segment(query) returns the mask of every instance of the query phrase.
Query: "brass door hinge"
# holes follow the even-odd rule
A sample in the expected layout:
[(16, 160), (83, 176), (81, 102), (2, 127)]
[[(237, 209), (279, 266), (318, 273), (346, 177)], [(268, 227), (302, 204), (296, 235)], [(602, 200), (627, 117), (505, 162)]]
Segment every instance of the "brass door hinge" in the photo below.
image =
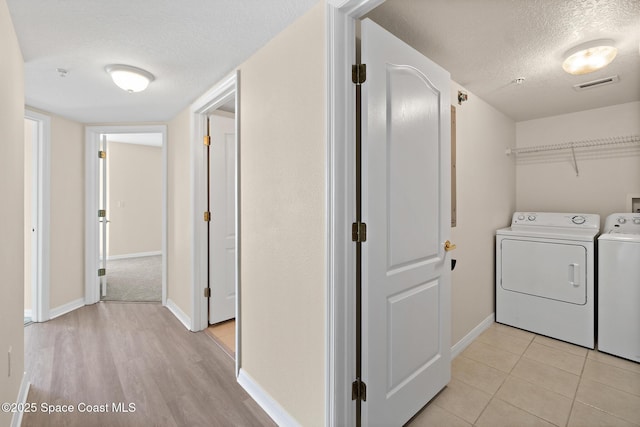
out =
[(357, 243), (361, 243), (366, 242), (367, 238), (367, 228), (366, 223), (361, 222), (357, 222), (352, 224), (352, 241)]
[(101, 159), (105, 159), (107, 156), (107, 155), (106, 151), (99, 151), (98, 153), (98, 157)]
[(105, 268), (101, 268), (99, 269), (98, 270), (98, 276), (101, 277), (106, 275), (106, 270)]
[(203, 144), (206, 146), (210, 146), (211, 142), (211, 139), (209, 135), (205, 135), (203, 138)]
[(364, 382), (360, 379), (356, 379), (352, 384), (352, 400), (357, 400), (366, 401), (367, 387), (365, 382)]
[(205, 298), (209, 298), (211, 295), (211, 289), (209, 288), (204, 288), (204, 296)]
[(98, 211), (98, 217), (101, 218), (105, 218), (106, 216), (106, 210), (102, 210), (104, 209)]
[(352, 65), (352, 82), (355, 84), (359, 85), (363, 84), (366, 80), (366, 64), (354, 64), (356, 65)]
[(209, 222), (211, 219), (211, 213), (209, 211), (205, 211), (203, 217), (205, 222)]

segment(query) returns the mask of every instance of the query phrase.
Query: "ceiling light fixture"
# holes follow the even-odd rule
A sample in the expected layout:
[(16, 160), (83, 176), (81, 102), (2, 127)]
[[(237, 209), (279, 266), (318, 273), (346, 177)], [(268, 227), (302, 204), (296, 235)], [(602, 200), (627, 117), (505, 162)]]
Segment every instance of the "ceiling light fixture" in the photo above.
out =
[(562, 65), (563, 69), (568, 73), (574, 75), (579, 75), (589, 73), (603, 68), (613, 61), (617, 53), (617, 49), (614, 46), (614, 41), (609, 39), (600, 39), (581, 44), (566, 52), (564, 61)]
[(136, 67), (119, 64), (115, 64), (113, 65), (109, 65), (105, 67), (105, 71), (110, 74), (111, 77), (115, 84), (122, 89), (130, 93), (143, 91), (148, 87), (149, 83), (155, 79), (153, 75), (147, 71)]

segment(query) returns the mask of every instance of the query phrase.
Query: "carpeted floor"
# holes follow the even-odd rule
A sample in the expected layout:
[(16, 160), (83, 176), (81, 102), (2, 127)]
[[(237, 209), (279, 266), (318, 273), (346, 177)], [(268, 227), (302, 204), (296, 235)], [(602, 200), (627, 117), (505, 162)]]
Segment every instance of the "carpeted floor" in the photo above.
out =
[(101, 300), (110, 301), (147, 302), (157, 302), (161, 301), (162, 295), (162, 256), (149, 256), (147, 257), (132, 258), (108, 261), (107, 266), (107, 291), (106, 296)]

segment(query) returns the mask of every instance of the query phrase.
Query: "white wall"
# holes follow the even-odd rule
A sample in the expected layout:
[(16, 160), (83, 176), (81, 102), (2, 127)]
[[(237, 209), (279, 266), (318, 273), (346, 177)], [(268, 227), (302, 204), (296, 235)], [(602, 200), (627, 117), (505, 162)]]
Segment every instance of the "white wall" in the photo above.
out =
[(241, 369), (247, 373), (293, 417), (303, 426), (319, 426), (324, 424), (325, 284), (325, 118), (325, 68), (324, 51), (325, 29), (324, 2), (320, 3), (278, 35), (240, 67), (241, 231)]
[[(579, 177), (574, 170), (570, 151), (555, 152), (534, 156), (519, 156), (517, 162), (517, 199), (516, 204), (517, 210), (526, 211), (575, 212), (600, 214), (602, 222), (607, 214), (626, 211), (627, 195), (640, 193), (640, 143), (633, 146), (621, 146), (588, 150), (576, 149)], [(552, 144), (617, 136), (640, 135), (640, 101), (516, 123), (518, 147)]]
[[(110, 257), (162, 251), (162, 147), (113, 142), (108, 143), (108, 188), (108, 202), (107, 206), (109, 222), (108, 254)], [(112, 137), (117, 142), (117, 134)]]
[[(0, 56), (2, 63), (0, 70), (0, 127), (2, 131), (0, 146), (0, 197), (2, 204), (0, 211), (0, 271), (2, 275), (0, 289), (0, 402), (16, 402), (23, 376), (24, 366), (23, 286), (24, 282), (23, 266), (24, 260), (24, 205), (23, 201), (24, 145), (24, 81), (23, 60), (5, 0), (0, 0)], [(0, 411), (0, 425), (7, 426), (11, 423), (12, 414), (4, 411)], [(10, 349), (11, 349), (11, 369), (10, 376), (8, 370)]]
[[(453, 81), (451, 91), (451, 104), (456, 107), (457, 159), (457, 226), (452, 229), (452, 240), (458, 246), (451, 256), (459, 262), (452, 274), (452, 344), (455, 344), (495, 311), (495, 230), (509, 225), (515, 206), (515, 164), (513, 159), (505, 155), (505, 148), (515, 144), (516, 130), (514, 121)], [(457, 103), (458, 89), (468, 93), (468, 100), (461, 105)]]

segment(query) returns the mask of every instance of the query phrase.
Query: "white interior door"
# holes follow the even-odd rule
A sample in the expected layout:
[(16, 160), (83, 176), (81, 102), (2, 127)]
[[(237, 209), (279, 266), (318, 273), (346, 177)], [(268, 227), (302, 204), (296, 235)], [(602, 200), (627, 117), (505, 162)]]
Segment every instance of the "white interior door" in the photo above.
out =
[(210, 119), (210, 133), (211, 137), (210, 156), (211, 227), (209, 259), (210, 267), (210, 287), (211, 291), (209, 317), (209, 324), (218, 323), (225, 320), (235, 318), (235, 301), (236, 297), (235, 284), (235, 263), (236, 259), (235, 250), (235, 208), (236, 204), (235, 169), (235, 118), (212, 115)]
[(363, 379), (367, 386), (367, 398), (362, 407), (363, 426), (399, 426), (405, 423), (450, 381), (450, 261), (444, 246), (450, 232), (450, 79), (449, 73), (371, 21), (366, 19), (362, 24), (361, 58), (366, 67), (366, 80), (362, 86), (363, 172), (363, 220), (367, 225), (367, 240), (363, 246)]
[(107, 170), (107, 134), (100, 135), (99, 150), (99, 179), (100, 183), (99, 188), (98, 218), (99, 224), (99, 272), (101, 293), (101, 297), (105, 297), (107, 293), (107, 275), (106, 275), (108, 251), (108, 237), (107, 202), (107, 187), (108, 183)]

